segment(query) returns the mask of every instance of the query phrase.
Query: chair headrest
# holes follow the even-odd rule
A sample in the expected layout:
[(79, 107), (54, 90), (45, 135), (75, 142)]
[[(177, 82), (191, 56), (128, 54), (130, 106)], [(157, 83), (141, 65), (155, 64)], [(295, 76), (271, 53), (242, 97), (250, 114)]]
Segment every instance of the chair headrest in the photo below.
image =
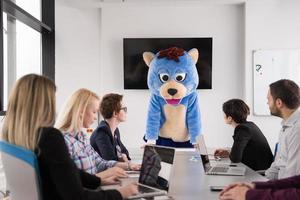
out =
[(5, 141), (0, 141), (0, 151), (5, 153), (22, 160), (26, 162), (36, 169), (38, 169), (38, 164), (36, 154), (32, 151), (16, 145), (9, 143)]

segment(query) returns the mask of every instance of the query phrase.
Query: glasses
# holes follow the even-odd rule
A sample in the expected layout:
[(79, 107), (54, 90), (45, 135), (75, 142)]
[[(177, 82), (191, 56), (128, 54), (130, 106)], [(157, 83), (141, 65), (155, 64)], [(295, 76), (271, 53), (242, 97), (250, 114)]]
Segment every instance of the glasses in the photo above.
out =
[(123, 107), (120, 109), (125, 111), (123, 112), (127, 112), (127, 107)]

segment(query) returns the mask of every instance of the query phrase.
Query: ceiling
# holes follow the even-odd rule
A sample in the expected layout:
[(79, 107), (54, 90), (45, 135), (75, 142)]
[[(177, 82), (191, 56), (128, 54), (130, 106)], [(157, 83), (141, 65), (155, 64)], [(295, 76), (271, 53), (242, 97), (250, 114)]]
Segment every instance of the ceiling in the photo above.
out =
[(249, 2), (262, 3), (271, 3), (283, 1), (292, 1), (290, 0), (59, 0), (59, 2), (62, 2), (69, 5), (69, 6), (76, 7), (100, 7), (114, 5), (146, 5), (198, 5), (215, 5), (236, 4), (241, 4)]
[(97, 1), (100, 3), (173, 3), (175, 2), (190, 3), (188, 2), (193, 3), (193, 2), (200, 3), (209, 3), (216, 4), (214, 3), (221, 4), (230, 4), (239, 3), (243, 3), (247, 0), (94, 0)]

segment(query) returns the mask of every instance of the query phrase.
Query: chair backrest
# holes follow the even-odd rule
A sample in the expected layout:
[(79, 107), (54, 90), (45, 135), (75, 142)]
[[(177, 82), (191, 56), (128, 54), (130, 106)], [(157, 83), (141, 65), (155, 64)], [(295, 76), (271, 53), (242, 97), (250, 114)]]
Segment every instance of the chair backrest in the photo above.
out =
[(279, 144), (278, 141), (275, 145), (274, 152), (274, 161), (277, 154)]
[(39, 171), (37, 158), (34, 152), (12, 144), (0, 140), (0, 145), (1, 157), (4, 169), (6, 180), (7, 188), (10, 192), (10, 199), (15, 200), (39, 200), (41, 199)]

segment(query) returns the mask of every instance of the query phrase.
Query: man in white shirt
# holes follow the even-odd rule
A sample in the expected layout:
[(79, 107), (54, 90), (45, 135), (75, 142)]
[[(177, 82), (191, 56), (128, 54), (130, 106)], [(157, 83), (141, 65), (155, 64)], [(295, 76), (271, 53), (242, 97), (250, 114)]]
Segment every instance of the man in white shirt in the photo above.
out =
[(290, 80), (283, 79), (270, 84), (268, 94), (268, 103), (271, 115), (277, 116), (283, 119), (281, 123), (282, 127), (279, 134), (279, 144), (277, 153), (274, 161), (270, 167), (265, 174), (268, 179), (280, 179), (296, 175), (300, 175), (300, 110), (298, 109), (300, 104), (300, 93), (298, 85), (294, 82)]

